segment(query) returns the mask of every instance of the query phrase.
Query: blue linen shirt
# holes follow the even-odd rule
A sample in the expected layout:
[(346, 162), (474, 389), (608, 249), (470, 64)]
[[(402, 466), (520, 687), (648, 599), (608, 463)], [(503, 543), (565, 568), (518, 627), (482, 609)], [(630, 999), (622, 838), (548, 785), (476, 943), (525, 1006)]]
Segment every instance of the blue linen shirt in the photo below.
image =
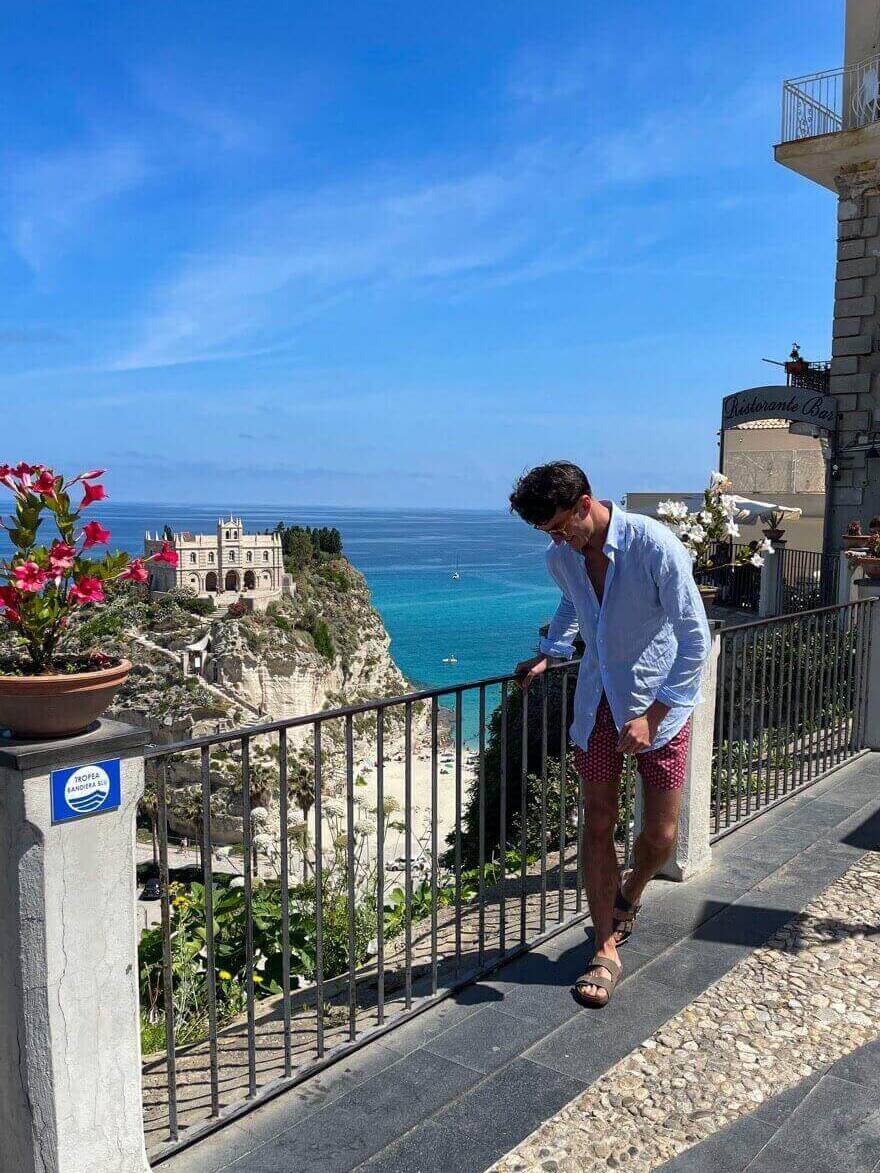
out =
[(710, 651), (710, 635), (704, 607), (693, 576), (691, 558), (678, 538), (661, 522), (611, 505), (611, 519), (603, 551), (609, 560), (601, 605), (588, 575), (583, 554), (564, 543), (550, 545), (546, 555), (548, 571), (562, 590), (562, 598), (538, 650), (549, 657), (570, 659), (577, 630), (586, 646), (577, 677), (571, 739), (584, 750), (595, 723), (599, 703), (604, 690), (618, 731), (628, 721), (643, 714), (655, 699), (670, 707), (649, 747), (654, 750), (666, 744), (685, 724), (699, 700), (702, 671)]

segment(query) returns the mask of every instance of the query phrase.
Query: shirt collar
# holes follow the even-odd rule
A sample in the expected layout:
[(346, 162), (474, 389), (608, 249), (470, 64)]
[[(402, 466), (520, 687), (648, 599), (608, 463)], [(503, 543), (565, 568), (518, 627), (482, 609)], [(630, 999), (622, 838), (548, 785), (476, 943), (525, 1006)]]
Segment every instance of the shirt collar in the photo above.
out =
[(625, 550), (627, 544), (626, 513), (621, 507), (612, 502), (602, 502), (608, 505), (611, 515), (608, 531), (603, 549), (606, 554), (611, 550)]

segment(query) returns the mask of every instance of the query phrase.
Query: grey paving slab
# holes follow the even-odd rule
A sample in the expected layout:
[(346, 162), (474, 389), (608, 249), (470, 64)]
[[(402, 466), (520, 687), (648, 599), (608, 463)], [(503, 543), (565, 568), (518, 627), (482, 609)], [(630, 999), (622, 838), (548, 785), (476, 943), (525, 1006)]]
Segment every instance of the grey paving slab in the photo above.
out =
[(839, 1173), (872, 1173), (880, 1158), (880, 1092), (827, 1075), (818, 1082), (746, 1168), (751, 1173)]
[[(713, 939), (689, 937), (657, 958), (636, 975), (636, 980), (643, 978), (669, 986), (688, 994), (690, 1000), (720, 978), (749, 953), (751, 946)], [(699, 931), (707, 932), (713, 921)]]
[(880, 1038), (857, 1049), (836, 1062), (830, 1069), (829, 1074), (853, 1083), (862, 1084), (880, 1092)]
[(547, 1032), (543, 1022), (522, 1019), (502, 1012), (494, 1006), (485, 1006), (475, 1015), (433, 1039), (426, 1046), (426, 1050), (486, 1073), (502, 1066), (520, 1054)]
[[(519, 1059), (440, 1112), (429, 1124), (419, 1128), (386, 1151), (379, 1154), (366, 1166), (371, 1172), (396, 1173), (417, 1169), (424, 1173), (480, 1173), (583, 1090), (583, 1083)], [(436, 1149), (431, 1146), (445, 1135)]]
[(738, 1121), (712, 1136), (705, 1141), (685, 1151), (656, 1169), (653, 1173), (742, 1173), (748, 1164), (772, 1137), (774, 1130), (770, 1124), (752, 1115)]
[(590, 1083), (692, 1000), (692, 994), (683, 987), (675, 988), (664, 982), (645, 976), (651, 968), (647, 966), (618, 987), (611, 1005), (601, 1010), (584, 1010), (527, 1050), (523, 1057), (585, 1083)]
[(257, 1147), (258, 1142), (251, 1133), (238, 1122), (227, 1124), (220, 1132), (215, 1133), (172, 1157), (160, 1166), (164, 1173), (217, 1173), (228, 1168), (234, 1162)]
[(765, 1101), (755, 1109), (754, 1116), (773, 1126), (774, 1130), (783, 1124), (806, 1096), (813, 1089), (822, 1076), (818, 1073), (802, 1080), (787, 1090)]
[(798, 908), (783, 907), (773, 907), (761, 904), (760, 897), (755, 897), (753, 890), (742, 897), (738, 902), (727, 907), (696, 929), (691, 939), (695, 942), (711, 941), (754, 948), (762, 944), (798, 912)]

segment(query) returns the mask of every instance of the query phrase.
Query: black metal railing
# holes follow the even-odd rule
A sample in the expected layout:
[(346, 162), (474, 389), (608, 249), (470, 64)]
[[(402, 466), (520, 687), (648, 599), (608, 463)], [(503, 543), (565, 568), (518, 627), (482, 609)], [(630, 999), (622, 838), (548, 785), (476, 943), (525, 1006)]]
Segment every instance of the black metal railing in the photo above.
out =
[[(142, 936), (139, 961), (145, 1046), (144, 1090), (146, 1141), (154, 1159), (311, 1074), (587, 913), (583, 893), (583, 795), (567, 736), (577, 661), (551, 669), (524, 696), (506, 676), (277, 721), (149, 750), (147, 787), (158, 825), (162, 923)], [(198, 881), (175, 882), (173, 832), (200, 835), (202, 872)], [(631, 848), (634, 772), (629, 758), (616, 836), (621, 860)]]
[(760, 598), (760, 569), (749, 562), (734, 564), (734, 560), (748, 547), (750, 543), (728, 541), (713, 543), (710, 553), (711, 565), (695, 569), (695, 578), (699, 585), (713, 586), (717, 588), (717, 603), (731, 608), (757, 612)]
[(779, 561), (779, 614), (786, 614), (810, 610), (818, 607), (833, 604), (837, 596), (839, 568), (839, 555), (791, 548), (784, 546), (777, 550)]
[(713, 757), (712, 825), (715, 839), (807, 785), (861, 750), (863, 742), (872, 599), (732, 627), (722, 631), (718, 666)]

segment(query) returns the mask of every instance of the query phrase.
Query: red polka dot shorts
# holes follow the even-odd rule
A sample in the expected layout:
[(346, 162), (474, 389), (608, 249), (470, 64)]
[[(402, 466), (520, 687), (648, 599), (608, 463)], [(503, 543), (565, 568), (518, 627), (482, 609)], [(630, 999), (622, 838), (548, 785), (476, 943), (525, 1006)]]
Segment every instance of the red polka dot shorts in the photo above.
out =
[[(607, 699), (603, 693), (597, 712), (596, 721), (585, 750), (578, 746), (574, 747), (576, 769), (585, 783), (619, 783), (624, 757), (617, 749), (619, 735)], [(646, 784), (664, 790), (679, 789), (684, 783), (690, 737), (690, 719), (675, 736), (664, 746), (635, 755), (638, 772)]]

